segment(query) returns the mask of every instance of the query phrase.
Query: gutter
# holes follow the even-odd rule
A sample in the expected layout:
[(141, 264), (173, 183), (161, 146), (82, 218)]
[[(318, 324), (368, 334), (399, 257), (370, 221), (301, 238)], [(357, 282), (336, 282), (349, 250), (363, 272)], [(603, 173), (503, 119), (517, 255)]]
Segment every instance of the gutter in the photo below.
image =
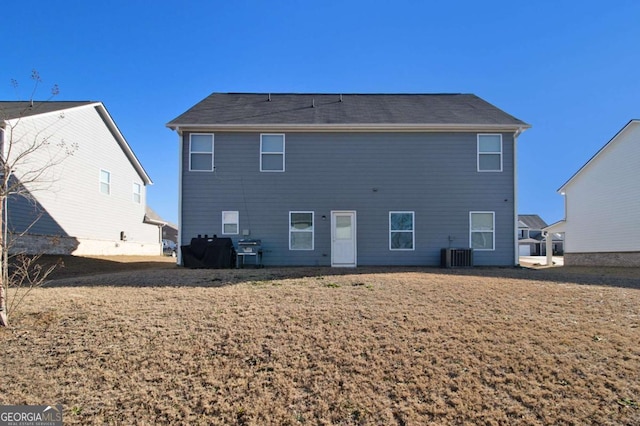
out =
[(554, 223), (543, 228), (542, 227), (542, 231), (549, 233), (560, 233), (565, 232), (564, 229), (566, 225), (566, 219), (562, 219)]
[(145, 215), (144, 220), (143, 218), (143, 223), (154, 225), (162, 227), (166, 226), (169, 223), (167, 222), (155, 220), (150, 218)]
[(258, 124), (207, 124), (185, 123), (169, 123), (165, 126), (172, 130), (187, 130), (191, 129), (199, 131), (206, 130), (235, 131), (239, 132), (276, 130), (280, 131), (301, 132), (309, 131), (324, 132), (342, 131), (349, 132), (378, 131), (413, 132), (462, 131), (472, 132), (483, 131), (510, 132), (515, 131), (517, 135), (532, 126), (528, 125), (480, 124), (417, 124), (413, 123), (387, 124), (364, 123), (342, 124), (318, 124), (314, 123), (304, 124), (288, 124), (284, 123), (276, 124), (272, 123)]

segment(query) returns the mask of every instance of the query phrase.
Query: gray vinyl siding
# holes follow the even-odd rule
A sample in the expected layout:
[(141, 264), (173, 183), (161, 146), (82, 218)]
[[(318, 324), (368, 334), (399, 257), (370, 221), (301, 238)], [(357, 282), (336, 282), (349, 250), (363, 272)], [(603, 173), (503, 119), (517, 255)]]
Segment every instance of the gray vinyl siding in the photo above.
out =
[[(240, 234), (234, 240), (242, 237), (242, 229), (250, 230), (250, 237), (262, 239), (265, 265), (331, 265), (331, 210), (353, 210), (357, 212), (357, 265), (439, 265), (440, 249), (448, 247), (469, 247), (469, 211), (495, 211), (495, 251), (479, 251), (474, 254), (475, 265), (515, 265), (513, 134), (503, 133), (503, 172), (477, 172), (477, 133), (286, 133), (285, 173), (260, 173), (260, 133), (215, 133), (215, 172), (188, 172), (188, 132), (183, 138), (182, 215), (182, 245), (198, 234), (221, 235), (221, 211), (238, 210), (240, 217)], [(315, 215), (315, 247), (313, 251), (289, 251), (288, 211), (313, 211)], [(415, 211), (415, 251), (389, 251), (389, 211)]]

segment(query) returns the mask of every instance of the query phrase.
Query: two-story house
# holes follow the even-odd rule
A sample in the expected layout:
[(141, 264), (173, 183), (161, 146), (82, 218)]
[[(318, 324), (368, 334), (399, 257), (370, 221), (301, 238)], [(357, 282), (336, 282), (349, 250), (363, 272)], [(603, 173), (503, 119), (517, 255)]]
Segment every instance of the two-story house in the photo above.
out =
[(21, 185), (20, 194), (9, 197), (7, 204), (7, 232), (15, 238), (12, 247), (13, 252), (86, 255), (158, 255), (162, 254), (161, 231), (164, 222), (145, 219), (146, 190), (152, 181), (103, 104), (91, 101), (63, 101), (27, 102), (0, 102), (0, 141), (2, 158), (16, 165), (11, 171), (11, 182)]
[(552, 233), (565, 233), (565, 243), (564, 264), (574, 266), (640, 266), (640, 119), (632, 119), (620, 130), (573, 175), (558, 191), (565, 199), (565, 219), (547, 227), (545, 231)]
[(473, 248), (475, 265), (514, 265), (518, 263), (516, 157), (517, 136), (530, 126), (472, 94), (323, 94), (213, 93), (166, 125), (179, 134), (180, 156), (179, 240), (185, 246), (195, 236), (207, 234), (239, 240), (249, 238), (262, 240), (264, 265), (319, 265), (344, 266), (371, 265), (439, 265), (442, 248)]
[(518, 231), (520, 256), (546, 256), (547, 238), (551, 238), (552, 255), (562, 255), (564, 239), (562, 235), (557, 233), (547, 233), (543, 231), (548, 225), (539, 215), (533, 214), (522, 214), (518, 216), (519, 224)]

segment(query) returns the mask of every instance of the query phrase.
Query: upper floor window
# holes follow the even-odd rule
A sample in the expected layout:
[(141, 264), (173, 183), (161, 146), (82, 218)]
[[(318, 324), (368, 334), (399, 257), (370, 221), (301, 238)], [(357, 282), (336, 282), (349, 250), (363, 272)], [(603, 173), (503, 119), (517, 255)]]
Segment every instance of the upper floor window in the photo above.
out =
[(495, 212), (470, 212), (470, 247), (476, 250), (495, 250)]
[(389, 234), (390, 250), (414, 250), (414, 237), (415, 233), (414, 220), (414, 212), (411, 211), (407, 212), (389, 212)]
[(134, 203), (140, 204), (141, 202), (141, 185), (138, 183), (133, 183), (133, 199)]
[(109, 195), (110, 193), (111, 179), (110, 172), (105, 170), (100, 169), (100, 192), (104, 194)]
[(189, 171), (214, 171), (214, 134), (190, 134), (190, 138), (189, 151), (190, 155), (189, 160)]
[(297, 212), (292, 210), (289, 215), (290, 226), (289, 231), (289, 250), (314, 250), (314, 213), (301, 211)]
[(239, 234), (239, 211), (222, 211), (222, 234)]
[(482, 172), (488, 171), (491, 172), (502, 172), (502, 134), (477, 134), (477, 171)]
[(285, 134), (261, 134), (260, 151), (260, 171), (265, 172), (285, 172)]

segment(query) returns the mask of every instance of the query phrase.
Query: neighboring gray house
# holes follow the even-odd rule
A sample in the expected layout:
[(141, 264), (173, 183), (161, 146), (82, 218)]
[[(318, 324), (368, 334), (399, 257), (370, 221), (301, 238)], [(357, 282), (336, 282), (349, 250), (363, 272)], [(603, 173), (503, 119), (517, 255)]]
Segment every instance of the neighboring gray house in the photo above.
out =
[[(548, 236), (543, 230), (548, 226), (544, 220), (539, 215), (533, 214), (528, 214), (524, 215), (518, 215), (519, 224), (518, 228), (519, 248), (519, 252), (521, 256), (546, 256), (546, 240)], [(562, 235), (557, 233), (551, 233), (552, 243), (552, 250), (554, 255), (561, 255), (563, 252), (563, 246), (564, 240)]]
[(15, 196), (8, 199), (8, 231), (13, 235), (27, 233), (16, 240), (14, 251), (32, 253), (90, 255), (161, 255), (161, 223), (145, 220), (146, 189), (152, 182), (103, 104), (91, 101), (57, 102), (0, 102), (0, 140), (2, 158), (15, 158), (34, 144), (38, 148), (26, 156), (12, 171), (12, 179), (19, 181), (28, 193), (28, 197)]
[(516, 143), (518, 135), (530, 126), (472, 94), (284, 94), (214, 93), (166, 125), (179, 134), (181, 158), (179, 214), (179, 237), (182, 245), (189, 244), (192, 237), (205, 234), (232, 238), (236, 245), (239, 239), (250, 238), (262, 240), (264, 265), (321, 265), (344, 266), (373, 265), (439, 265), (442, 248), (473, 248), (475, 265), (514, 265), (518, 264), (516, 162)]
[(178, 228), (176, 224), (170, 222), (165, 226), (163, 227), (162, 232), (162, 237), (163, 239), (171, 241), (177, 244), (178, 240)]

